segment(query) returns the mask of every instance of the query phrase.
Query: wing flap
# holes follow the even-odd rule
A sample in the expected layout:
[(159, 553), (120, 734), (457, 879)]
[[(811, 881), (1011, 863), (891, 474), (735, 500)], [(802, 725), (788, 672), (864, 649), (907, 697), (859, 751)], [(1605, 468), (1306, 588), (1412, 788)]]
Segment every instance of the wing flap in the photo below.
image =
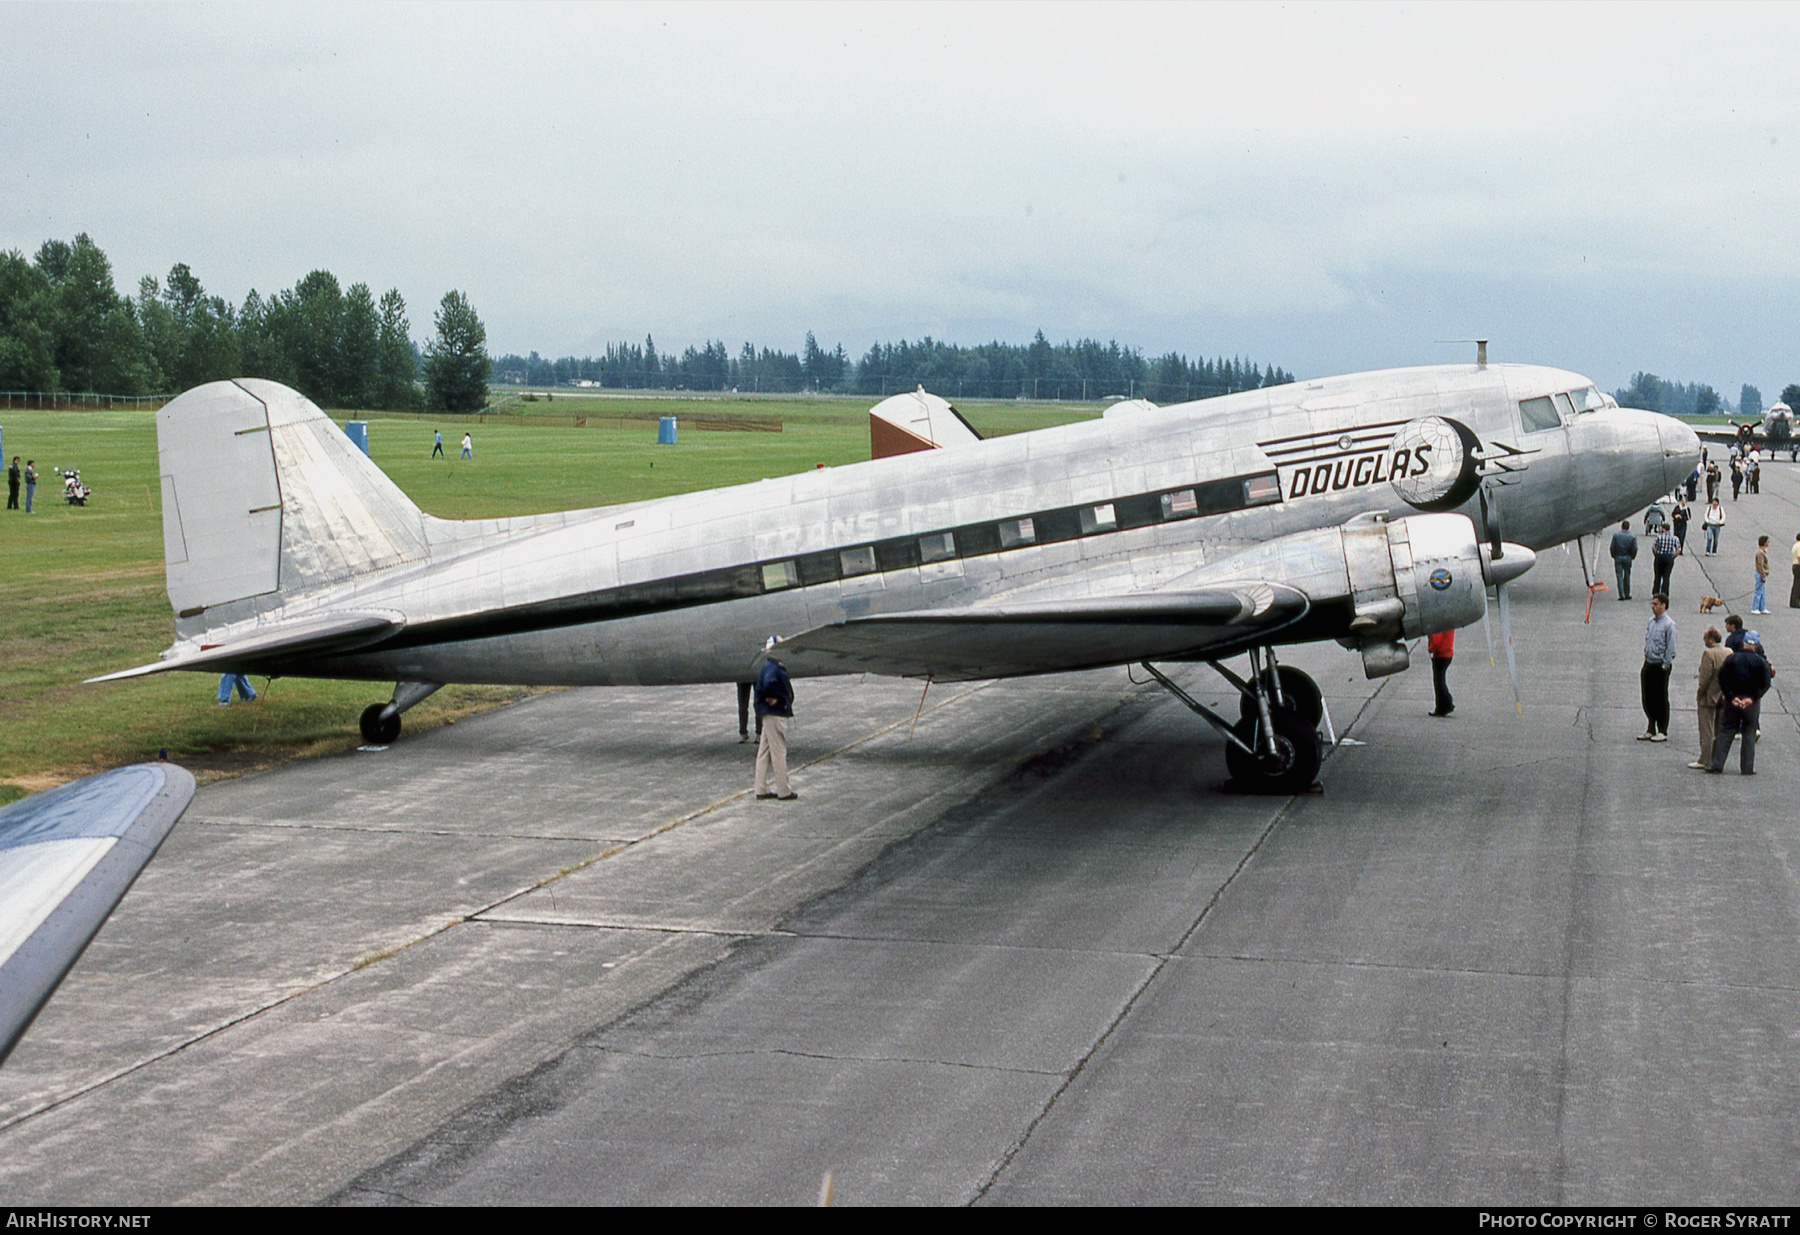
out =
[(351, 651), (404, 629), (404, 616), (389, 612), (339, 612), (312, 618), (291, 620), (251, 628), (241, 635), (230, 636), (216, 644), (201, 643), (196, 651), (184, 651), (152, 663), (88, 679), (91, 684), (178, 670), (245, 671), (260, 662)]
[(1311, 606), (1304, 593), (1284, 585), (1256, 582), (1200, 590), (992, 605), (867, 616), (809, 630), (783, 643), (780, 658), (794, 671), (824, 673), (863, 672), (944, 680), (968, 680), (1083, 669), (1149, 659), (1181, 659), (1255, 640), (1301, 619)]

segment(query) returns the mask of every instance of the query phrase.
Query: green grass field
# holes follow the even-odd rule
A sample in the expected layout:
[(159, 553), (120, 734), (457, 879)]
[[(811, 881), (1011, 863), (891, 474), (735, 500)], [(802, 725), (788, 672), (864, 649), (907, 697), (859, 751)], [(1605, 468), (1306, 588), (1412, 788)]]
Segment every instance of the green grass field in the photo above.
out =
[[(35, 515), (0, 510), (0, 803), (102, 768), (152, 758), (160, 747), (206, 780), (356, 744), (360, 709), (388, 695), (383, 685), (289, 679), (276, 680), (256, 703), (216, 706), (217, 676), (181, 673), (89, 687), (84, 678), (153, 660), (173, 637), (164, 584), (154, 412), (0, 411), (5, 457), (35, 458), (41, 477)], [(560, 397), (523, 406), (524, 419), (592, 416), (589, 427), (523, 423), (503, 415), (475, 425), (455, 417), (370, 417), (371, 455), (423, 509), (449, 519), (524, 514), (665, 496), (868, 458), (867, 399)], [(1097, 406), (1005, 403), (958, 405), (984, 436), (1020, 431), (1092, 417)], [(449, 687), (406, 714), (409, 732), (519, 697), (523, 691), (490, 687)], [(655, 420), (620, 421), (621, 416), (664, 415), (780, 419), (782, 432), (682, 432), (675, 447), (655, 445)], [(78, 466), (95, 495), (85, 509), (65, 505), (54, 466)], [(455, 446), (466, 426), (474, 435), (475, 459), (459, 462)], [(432, 428), (443, 428), (448, 459), (430, 459)]]

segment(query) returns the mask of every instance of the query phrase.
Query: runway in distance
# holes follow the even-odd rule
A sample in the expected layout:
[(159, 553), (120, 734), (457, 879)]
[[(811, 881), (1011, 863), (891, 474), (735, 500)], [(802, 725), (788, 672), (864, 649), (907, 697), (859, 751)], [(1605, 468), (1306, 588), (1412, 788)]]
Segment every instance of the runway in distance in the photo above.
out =
[[(1232, 779), (1248, 789), (1290, 793), (1311, 784), (1320, 763), (1318, 686), (1275, 658), (1279, 645), (1334, 639), (1359, 652), (1371, 678), (1407, 667), (1406, 640), (1482, 620), (1489, 586), (1503, 590), (1543, 549), (1600, 529), (1668, 492), (1699, 460), (1696, 434), (1668, 416), (1621, 409), (1584, 376), (1552, 367), (1474, 363), (1334, 376), (1179, 405), (1120, 404), (1100, 419), (981, 441), (943, 401), (919, 391), (876, 409), (934, 447), (745, 485), (611, 507), (513, 518), (451, 522), (423, 513), (311, 401), (270, 380), (219, 381), (184, 393), (157, 413), (167, 573), (177, 639), (158, 661), (94, 681), (179, 670), (394, 681), (393, 697), (363, 712), (365, 739), (392, 742), (404, 711), (446, 683), (598, 685), (749, 681), (771, 633), (794, 676), (865, 673), (968, 680), (1182, 660), (1211, 662), (1241, 693), (1241, 716), (1220, 717), (1150, 670), (1224, 735)], [(1221, 662), (1247, 655), (1241, 675)]]

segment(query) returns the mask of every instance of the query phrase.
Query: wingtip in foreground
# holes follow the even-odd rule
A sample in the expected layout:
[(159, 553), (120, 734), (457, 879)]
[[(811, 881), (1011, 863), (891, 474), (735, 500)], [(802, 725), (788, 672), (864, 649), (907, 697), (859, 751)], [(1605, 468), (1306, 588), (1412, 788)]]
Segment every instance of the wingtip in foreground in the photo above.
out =
[(184, 812), (196, 789), (192, 774), (174, 764), (138, 764), (93, 776), (32, 796), (0, 810), (0, 1064), (4, 1060)]

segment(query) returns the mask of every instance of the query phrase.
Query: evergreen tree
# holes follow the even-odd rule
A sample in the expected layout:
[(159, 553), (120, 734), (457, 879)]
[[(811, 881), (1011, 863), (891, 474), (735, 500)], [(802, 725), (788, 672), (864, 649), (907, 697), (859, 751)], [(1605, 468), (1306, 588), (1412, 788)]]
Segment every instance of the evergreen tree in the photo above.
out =
[(35, 264), (51, 284), (46, 325), (51, 335), (54, 361), (63, 389), (79, 392), (98, 391), (127, 394), (148, 393), (161, 383), (161, 374), (128, 303), (116, 293), (109, 260), (84, 232), (71, 243), (48, 241), (39, 250)]
[(1791, 410), (1800, 410), (1800, 384), (1789, 384), (1782, 389), (1780, 401)]
[(406, 410), (418, 407), (421, 399), (417, 382), (418, 370), (416, 351), (411, 342), (405, 303), (397, 289), (391, 289), (382, 296), (377, 340), (378, 390), (374, 406), (389, 410)]
[(59, 377), (54, 358), (54, 340), (44, 321), (49, 315), (50, 284), (48, 278), (18, 251), (0, 252), (0, 390), (49, 391), (58, 388)]
[(184, 263), (172, 267), (166, 285), (161, 285), (149, 275), (140, 280), (139, 295), (132, 307), (142, 332), (169, 389), (177, 392), (208, 382), (242, 375), (241, 345), (233, 310), (221, 297), (206, 295), (203, 286)]
[(426, 349), (425, 375), (431, 407), (453, 412), (477, 411), (485, 405), (491, 362), (485, 350), (486, 338), (485, 329), (463, 292), (454, 290), (445, 294), (436, 315), (437, 337)]
[(340, 348), (344, 301), (337, 278), (327, 270), (314, 270), (299, 281), (291, 292), (281, 294), (276, 335), (283, 342), (292, 367), (295, 388), (322, 407), (342, 407)]
[(1759, 390), (1756, 386), (1746, 383), (1741, 388), (1739, 404), (1739, 414), (1746, 417), (1760, 417), (1763, 411), (1762, 397)]
[(382, 389), (379, 359), (379, 320), (374, 300), (367, 284), (359, 282), (350, 287), (344, 298), (339, 331), (337, 366), (337, 387), (340, 397), (339, 406), (354, 409), (379, 407)]

